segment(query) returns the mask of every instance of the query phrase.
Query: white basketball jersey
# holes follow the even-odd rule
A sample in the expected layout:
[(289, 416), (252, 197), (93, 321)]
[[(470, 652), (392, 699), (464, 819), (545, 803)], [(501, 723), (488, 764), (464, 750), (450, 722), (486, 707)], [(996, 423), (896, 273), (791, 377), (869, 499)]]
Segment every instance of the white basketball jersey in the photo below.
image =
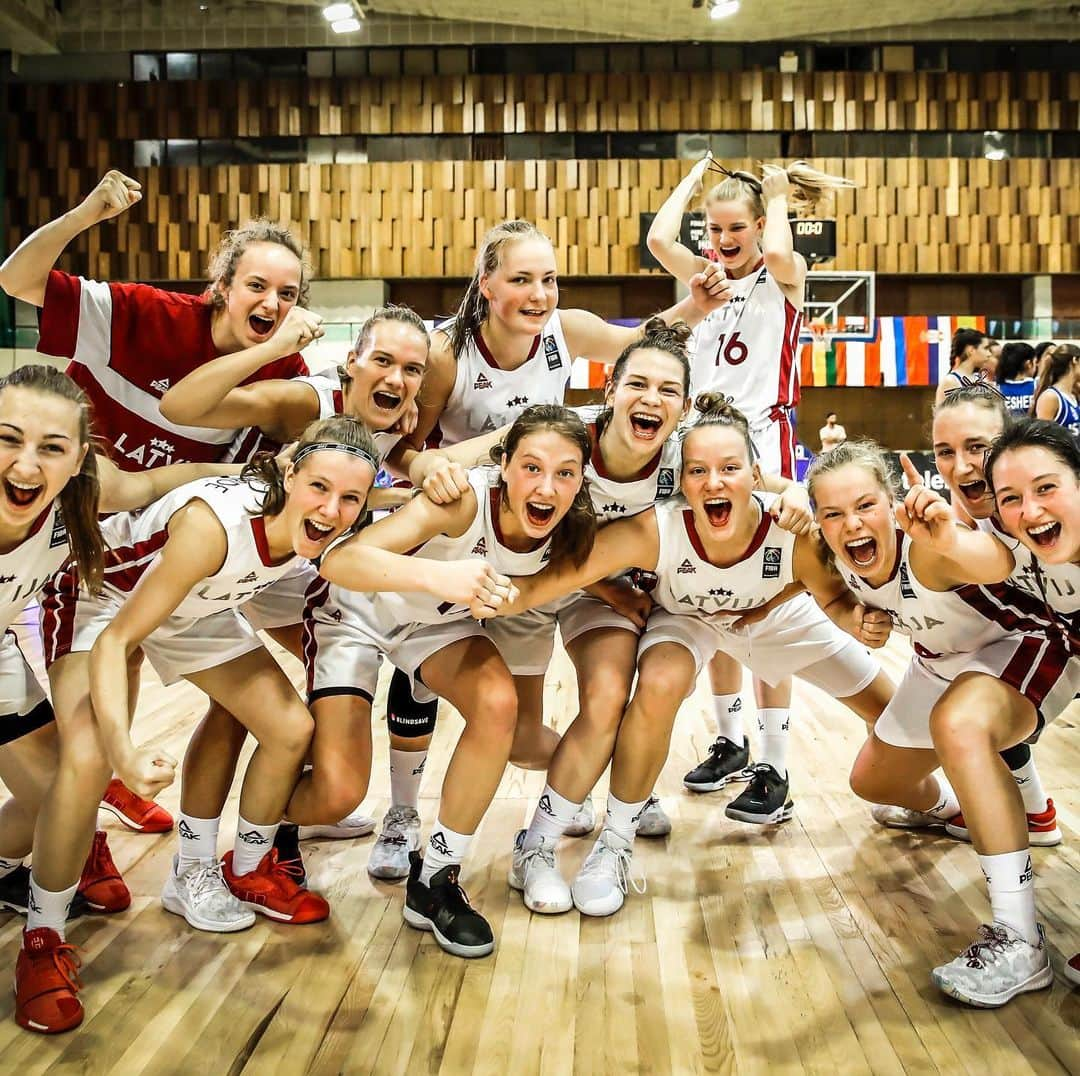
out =
[[(513, 422), (528, 406), (538, 404), (562, 404), (572, 362), (563, 333), (559, 313), (556, 309), (535, 339), (529, 357), (524, 364), (512, 370), (502, 370), (477, 331), (457, 358), (455, 381), (434, 435), (438, 444), (452, 445), (500, 428)], [(449, 330), (451, 323), (445, 323), (439, 330)]]
[(70, 552), (67, 533), (61, 516), (58, 498), (35, 519), (26, 538), (13, 549), (0, 555), (0, 635), (8, 628), (22, 610), (66, 560)]
[(695, 329), (689, 343), (691, 359), (691, 388), (694, 395), (704, 391), (722, 391), (747, 418), (753, 430), (778, 419), (780, 410), (795, 406), (799, 398), (798, 361), (798, 341), (802, 315), (791, 303), (761, 261), (746, 277), (728, 281), (734, 297), (723, 308), (708, 315)]
[(232, 476), (201, 479), (179, 487), (138, 513), (117, 513), (101, 523), (107, 549), (104, 588), (121, 597), (129, 593), (153, 563), (168, 539), (168, 524), (175, 513), (195, 499), (205, 502), (223, 526), (227, 539), (227, 552), (222, 568), (199, 583), (171, 614), (183, 618), (202, 618), (243, 603), (297, 568), (298, 558), (293, 556), (278, 564), (271, 563), (260, 504), (265, 490), (263, 484)]
[(986, 602), (983, 588), (976, 585), (966, 585), (945, 591), (931, 590), (919, 581), (910, 564), (911, 539), (897, 528), (897, 558), (890, 578), (880, 587), (873, 587), (846, 565), (836, 562), (836, 568), (853, 594), (865, 605), (888, 613), (894, 629), (910, 638), (916, 654), (927, 667), (945, 679), (951, 679), (963, 672), (971, 654), (1011, 633), (1003, 622), (993, 619), (994, 611)]
[[(511, 576), (533, 575), (543, 568), (550, 554), (550, 541), (545, 541), (536, 549), (526, 553), (513, 552), (503, 544), (498, 520), (499, 502), (499, 469), (494, 467), (478, 467), (469, 470), (469, 480), (477, 499), (477, 513), (467, 531), (459, 537), (436, 535), (411, 552), (417, 557), (444, 562), (474, 557), (486, 560), (499, 573)], [(347, 591), (337, 586), (330, 586), (331, 601), (352, 610), (365, 620), (374, 618), (373, 626), (388, 630), (410, 623), (433, 624), (469, 618), (468, 607), (439, 600), (430, 594), (385, 592), (368, 596)]]
[(672, 496), (678, 489), (681, 460), (681, 445), (677, 437), (669, 437), (652, 460), (639, 475), (624, 481), (612, 478), (607, 472), (600, 447), (596, 421), (603, 408), (599, 406), (572, 407), (585, 424), (592, 444), (592, 456), (585, 472), (594, 509), (599, 523), (631, 517), (650, 508), (657, 502)]
[(653, 600), (670, 613), (705, 615), (730, 612), (733, 618), (766, 603), (793, 581), (793, 555), (796, 535), (778, 527), (768, 512), (774, 498), (770, 495), (754, 493), (753, 498), (762, 516), (751, 543), (739, 561), (724, 568), (710, 563), (695, 524), (692, 510), (681, 497), (656, 504), (656, 515), (659, 533), (658, 583), (652, 594)]

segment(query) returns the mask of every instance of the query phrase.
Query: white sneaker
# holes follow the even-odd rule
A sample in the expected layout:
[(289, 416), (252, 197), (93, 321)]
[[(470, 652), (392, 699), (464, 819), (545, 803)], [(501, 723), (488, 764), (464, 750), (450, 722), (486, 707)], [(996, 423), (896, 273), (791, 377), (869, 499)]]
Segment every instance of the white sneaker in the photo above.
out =
[(564, 832), (564, 836), (577, 837), (589, 835), (596, 827), (596, 814), (591, 795), (584, 800), (582, 805), (573, 817), (569, 825)]
[(384, 817), (379, 835), (369, 857), (367, 871), (373, 877), (385, 880), (393, 880), (409, 877), (409, 852), (419, 850), (421, 825), (419, 815), (415, 808), (404, 806), (391, 806)]
[(650, 796), (639, 817), (638, 827), (636, 831), (637, 835), (649, 838), (658, 838), (665, 837), (672, 832), (672, 823), (656, 796)]
[(1053, 976), (1042, 927), (1038, 926), (1039, 944), (1032, 945), (1006, 926), (996, 923), (979, 925), (977, 939), (952, 962), (934, 969), (933, 980), (944, 993), (970, 1005), (983, 1008), (1000, 1007), (1020, 993), (1044, 988), (1052, 984)]
[(514, 889), (522, 892), (525, 906), (535, 913), (546, 914), (560, 914), (569, 910), (573, 904), (570, 889), (559, 871), (556, 860), (555, 843), (541, 838), (537, 847), (526, 849), (524, 845), (526, 830), (522, 830), (516, 835), (509, 874), (509, 885)]
[(903, 829), (916, 829), (945, 828), (946, 820), (929, 813), (892, 805), (878, 804), (871, 807), (871, 815), (874, 821), (885, 827)]
[(255, 924), (256, 914), (240, 902), (227, 887), (223, 877), (221, 863), (216, 860), (201, 860), (191, 863), (179, 874), (179, 856), (174, 855), (172, 868), (163, 888), (161, 900), (166, 911), (184, 917), (193, 928), (211, 932), (233, 932), (249, 928)]
[(573, 902), (582, 914), (601, 917), (613, 914), (621, 908), (629, 887), (642, 894), (646, 888), (644, 876), (638, 881), (631, 877), (632, 845), (610, 829), (605, 828), (601, 832), (571, 887)]
[(352, 813), (335, 824), (304, 826), (298, 826), (298, 840), (328, 839), (345, 840), (368, 836), (375, 830), (376, 820), (360, 810), (359, 805)]

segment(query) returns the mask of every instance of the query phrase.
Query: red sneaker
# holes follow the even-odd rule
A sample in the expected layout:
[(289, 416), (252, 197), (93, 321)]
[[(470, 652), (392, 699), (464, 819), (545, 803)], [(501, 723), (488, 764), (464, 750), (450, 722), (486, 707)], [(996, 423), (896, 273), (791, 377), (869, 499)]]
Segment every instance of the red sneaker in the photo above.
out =
[[(1045, 847), (1056, 846), (1062, 842), (1062, 835), (1057, 823), (1056, 809), (1053, 800), (1048, 797), (1046, 809), (1042, 812), (1027, 814), (1029, 838), (1030, 846)], [(961, 812), (948, 821), (945, 827), (947, 833), (960, 840), (971, 841), (970, 835)]]
[(66, 943), (54, 929), (43, 927), (24, 931), (22, 948), (17, 958), (15, 983), (16, 1003), (15, 1017), (19, 1025), (26, 1029), (47, 1034), (63, 1032), (78, 1026), (83, 1020), (83, 1008), (76, 995), (81, 986), (78, 976), (80, 961), (73, 946)]
[(1063, 967), (1065, 976), (1070, 982), (1076, 985), (1080, 985), (1080, 953), (1076, 953)]
[(100, 803), (100, 808), (109, 811), (127, 827), (140, 832), (157, 833), (170, 831), (173, 826), (173, 819), (170, 813), (152, 800), (146, 800), (132, 792), (118, 778), (112, 778)]
[(223, 875), (230, 890), (239, 900), (255, 911), (281, 922), (300, 924), (323, 921), (330, 915), (330, 906), (324, 898), (298, 885), (294, 879), (298, 872), (293, 864), (279, 861), (277, 849), (271, 849), (262, 859), (256, 869), (244, 875), (235, 875), (232, 869), (233, 853), (228, 851), (223, 860)]
[(104, 831), (98, 830), (95, 834), (93, 844), (82, 873), (77, 890), (93, 911), (111, 913), (123, 911), (131, 905), (131, 894), (112, 858)]

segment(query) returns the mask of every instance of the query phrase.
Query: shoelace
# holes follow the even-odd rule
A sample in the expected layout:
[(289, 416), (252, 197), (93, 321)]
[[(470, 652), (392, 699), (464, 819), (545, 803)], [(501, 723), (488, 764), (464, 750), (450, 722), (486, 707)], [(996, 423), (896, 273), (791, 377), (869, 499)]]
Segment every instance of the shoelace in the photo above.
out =
[(54, 949), (50, 954), (55, 968), (73, 991), (78, 991), (82, 986), (78, 973), (81, 966), (81, 961), (74, 946), (65, 942)]
[(210, 893), (223, 891), (228, 892), (224, 879), (220, 862), (215, 861), (191, 873), (188, 883), (188, 889), (193, 899), (197, 900)]
[(992, 954), (999, 954), (1004, 952), (1009, 940), (1002, 928), (984, 924), (979, 926), (977, 939), (965, 950), (964, 955), (968, 967), (981, 970), (985, 965), (982, 954), (983, 950), (987, 950)]
[(419, 820), (415, 811), (402, 808), (391, 808), (388, 812), (383, 825), (383, 834), (396, 834), (405, 835), (405, 830), (411, 825), (417, 824)]
[(407, 844), (407, 838), (405, 834), (401, 833), (387, 834), (385, 832), (379, 836), (377, 843), (385, 845), (404, 846)]
[(524, 883), (527, 881), (537, 861), (542, 861), (545, 866), (552, 870), (556, 870), (554, 847), (548, 847), (545, 841), (541, 839), (540, 843), (536, 847), (525, 850), (522, 856), (521, 862), (524, 867)]
[(278, 884), (282, 885), (287, 891), (300, 889), (297, 879), (304, 878), (304, 869), (299, 860), (280, 860), (275, 848), (271, 853), (270, 874)]
[[(603, 842), (599, 842), (598, 852), (587, 859), (581, 870), (581, 874), (602, 874), (613, 873), (617, 883), (625, 895), (631, 887), (638, 895), (646, 893), (647, 880), (644, 874), (640, 874), (640, 884), (633, 876), (631, 871), (632, 855), (629, 849), (614, 848)], [(614, 860), (609, 868), (607, 859)]]

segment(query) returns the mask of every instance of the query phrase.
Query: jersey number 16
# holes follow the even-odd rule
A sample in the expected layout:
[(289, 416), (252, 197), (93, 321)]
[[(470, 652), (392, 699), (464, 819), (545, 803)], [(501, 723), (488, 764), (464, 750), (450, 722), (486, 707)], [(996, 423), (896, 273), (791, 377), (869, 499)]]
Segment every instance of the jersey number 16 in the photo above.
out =
[(737, 330), (729, 335), (721, 335), (718, 340), (716, 361), (715, 365), (719, 366), (722, 358), (728, 364), (734, 366), (739, 365), (745, 361), (748, 355), (748, 346), (740, 339), (740, 335)]

